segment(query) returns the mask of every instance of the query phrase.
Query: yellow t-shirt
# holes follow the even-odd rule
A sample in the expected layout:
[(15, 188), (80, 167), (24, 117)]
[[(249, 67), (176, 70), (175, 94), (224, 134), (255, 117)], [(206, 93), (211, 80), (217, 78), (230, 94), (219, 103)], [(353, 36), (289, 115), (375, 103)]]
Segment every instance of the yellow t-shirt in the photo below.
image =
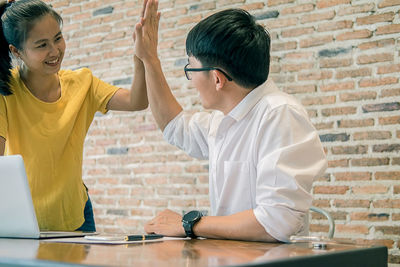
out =
[(11, 87), (13, 94), (8, 96), (0, 96), (0, 135), (6, 139), (6, 155), (20, 154), (23, 156), (39, 226), (41, 230), (74, 230), (81, 226), (84, 221), (84, 207), (87, 200), (87, 194), (82, 179), (82, 164), (84, 140), (96, 111), (107, 112), (106, 105), (113, 95), (119, 88), (104, 82), (93, 76), (89, 69), (84, 68), (76, 71), (66, 70), (59, 70), (59, 75), (61, 87), (61, 97), (56, 102), (48, 103), (41, 101), (30, 92), (21, 80), (17, 69), (12, 70)]

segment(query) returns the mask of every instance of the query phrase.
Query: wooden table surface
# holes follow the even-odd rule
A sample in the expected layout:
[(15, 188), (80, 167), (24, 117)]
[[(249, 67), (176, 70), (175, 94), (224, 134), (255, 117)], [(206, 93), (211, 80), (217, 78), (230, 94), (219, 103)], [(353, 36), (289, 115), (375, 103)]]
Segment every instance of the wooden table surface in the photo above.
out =
[(306, 243), (292, 244), (252, 242), (207, 239), (201, 240), (179, 240), (123, 245), (101, 245), (87, 244), (53, 243), (36, 240), (0, 239), (0, 265), (17, 266), (23, 265), (36, 266), (63, 266), (70, 264), (105, 266), (133, 266), (137, 267), (146, 266), (197, 266), (296, 266), (338, 266), (342, 267), (349, 266), (372, 266), (376, 267), (387, 266), (387, 247), (365, 247), (342, 244), (328, 244), (326, 249), (313, 249), (311, 244)]

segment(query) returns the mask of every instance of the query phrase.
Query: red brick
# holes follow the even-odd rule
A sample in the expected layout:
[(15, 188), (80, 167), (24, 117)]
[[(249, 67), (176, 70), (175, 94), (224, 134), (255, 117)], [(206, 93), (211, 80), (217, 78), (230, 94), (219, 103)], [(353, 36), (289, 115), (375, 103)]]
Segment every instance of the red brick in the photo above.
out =
[(376, 87), (391, 84), (397, 84), (398, 82), (398, 78), (396, 77), (384, 77), (382, 78), (365, 78), (360, 81), (359, 84), (360, 87)]
[(399, 73), (400, 71), (400, 64), (390, 64), (392, 65), (378, 67), (377, 73), (380, 74), (395, 73)]
[(236, 3), (243, 3), (246, 1), (244, 0), (220, 0), (217, 2), (218, 6), (222, 6), (229, 5)]
[(349, 160), (347, 159), (343, 159), (339, 160), (329, 160), (328, 162), (328, 166), (329, 168), (342, 167), (348, 167), (349, 165)]
[(361, 92), (357, 93), (344, 93), (340, 94), (340, 100), (344, 102), (351, 101), (355, 101), (372, 99), (376, 99), (377, 95), (377, 93), (375, 92)]
[(127, 188), (123, 188), (111, 187), (113, 188), (109, 188), (105, 191), (108, 193), (106, 194), (111, 196), (118, 195), (123, 195), (125, 196), (129, 194), (129, 189)]
[(400, 32), (400, 24), (393, 24), (389, 25), (383, 26), (377, 28), (376, 33), (376, 35), (381, 35), (385, 34), (398, 33)]
[(320, 60), (320, 67), (323, 68), (333, 68), (344, 67), (352, 65), (353, 61), (351, 58), (344, 59), (336, 58), (331, 58), (327, 59), (324, 59)]
[(388, 208), (392, 209), (394, 208), (399, 209), (400, 207), (400, 199), (386, 199), (382, 200), (374, 200), (372, 204), (374, 208)]
[(361, 13), (365, 13), (373, 11), (375, 7), (375, 4), (373, 3), (366, 3), (368, 4), (363, 4), (351, 6), (346, 6), (346, 8), (341, 8), (339, 9), (337, 14), (340, 16), (348, 15), (352, 14)]
[(358, 146), (339, 146), (333, 147), (331, 148), (332, 154), (336, 155), (341, 154), (366, 154), (368, 150), (368, 146), (360, 145), (356, 145)]
[(291, 37), (295, 37), (300, 36), (309, 35), (315, 32), (313, 27), (306, 27), (304, 28), (296, 28), (292, 29), (282, 30), (281, 36), (285, 38)]
[(296, 14), (299, 13), (309, 12), (313, 10), (314, 10), (314, 4), (300, 4), (300, 5), (288, 7), (281, 10), (280, 15)]
[(295, 2), (295, 0), (271, 0), (267, 1), (268, 6), (275, 6), (284, 4), (291, 3)]
[(356, 19), (356, 23), (359, 25), (371, 24), (375, 24), (381, 22), (392, 22), (394, 18), (395, 15), (394, 12), (387, 12), (389, 13), (377, 14), (368, 16)]
[(325, 123), (314, 123), (314, 127), (318, 130), (331, 129), (333, 129), (334, 123), (332, 122), (329, 122)]
[(162, 17), (165, 18), (175, 18), (182, 15), (186, 15), (188, 12), (187, 8), (183, 7), (184, 8), (175, 8), (171, 10), (165, 11), (162, 13)]
[(61, 15), (63, 16), (81, 12), (81, 6), (72, 6), (70, 7), (69, 7), (62, 9)]
[(332, 21), (324, 23), (319, 24), (317, 28), (318, 33), (319, 32), (332, 31), (343, 29), (348, 29), (353, 27), (353, 22), (349, 20), (344, 20), (342, 21)]
[(392, 161), (392, 165), (400, 165), (400, 157), (398, 158), (393, 158)]
[(309, 97), (302, 100), (302, 104), (305, 106), (314, 105), (319, 105), (332, 104), (336, 102), (336, 97), (334, 96), (327, 96), (325, 97), (312, 97), (314, 98)]
[(326, 117), (327, 116), (335, 116), (342, 115), (355, 114), (357, 110), (357, 108), (355, 107), (341, 107), (339, 108), (332, 108), (322, 109), (321, 111), (322, 115)]
[(289, 72), (297, 72), (301, 70), (305, 70), (313, 68), (314, 64), (315, 63), (309, 62), (311, 63), (294, 63), (282, 64), (282, 71)]
[(363, 158), (359, 159), (352, 159), (351, 161), (351, 165), (354, 166), (385, 166), (389, 164), (389, 158)]
[(339, 172), (341, 173), (336, 173), (334, 174), (336, 182), (337, 181), (360, 181), (371, 180), (371, 173), (369, 172)]
[(310, 224), (309, 226), (309, 230), (311, 233), (314, 232), (321, 233), (319, 232), (327, 233), (329, 231), (329, 227), (328, 225), (314, 224)]
[(359, 49), (364, 50), (368, 49), (379, 48), (388, 46), (392, 46), (395, 44), (395, 40), (393, 39), (384, 39), (380, 40), (363, 43), (359, 45), (358, 46)]
[(330, 84), (320, 85), (320, 88), (322, 92), (331, 91), (337, 91), (346, 90), (350, 90), (355, 88), (355, 84), (354, 81), (349, 81), (347, 82), (343, 82)]
[(400, 185), (397, 185), (393, 186), (393, 193), (396, 194), (400, 194)]
[(375, 175), (375, 179), (378, 180), (400, 180), (400, 171), (392, 171), (390, 172), (376, 172)]
[(280, 51), (289, 50), (293, 50), (297, 48), (297, 42), (293, 41), (289, 42), (276, 42), (271, 44), (271, 51)]
[(356, 30), (354, 31), (341, 34), (339, 34), (336, 38), (336, 40), (341, 41), (347, 40), (362, 39), (369, 38), (371, 37), (373, 33), (369, 30), (366, 29), (362, 30)]
[(357, 63), (360, 64), (369, 64), (373, 63), (389, 61), (393, 61), (394, 56), (393, 55), (392, 53), (382, 53), (378, 54), (374, 54), (362, 55), (358, 57), (357, 58)]
[(279, 29), (291, 26), (296, 26), (298, 23), (298, 19), (294, 17), (295, 18), (283, 18), (275, 19), (268, 21), (265, 22), (265, 26), (269, 29), (274, 29), (279, 28)]
[(355, 194), (380, 194), (387, 193), (388, 191), (388, 187), (383, 185), (370, 185), (366, 186), (353, 186), (352, 188), (352, 192)]
[(248, 11), (254, 10), (261, 9), (265, 6), (265, 3), (263, 2), (256, 2), (258, 3), (253, 3), (240, 6), (240, 8), (245, 10)]
[(335, 207), (344, 208), (369, 208), (370, 206), (370, 200), (364, 199), (337, 199), (335, 200), (334, 201), (334, 205)]
[(195, 16), (189, 16), (180, 18), (177, 22), (177, 25), (182, 25), (192, 23), (198, 23), (202, 18), (202, 16), (201, 15), (197, 15)]
[(359, 234), (368, 234), (369, 232), (368, 227), (365, 225), (347, 225), (349, 224), (344, 225), (340, 224), (336, 224), (335, 231), (336, 233), (340, 233)]
[(168, 39), (166, 38), (172, 38), (186, 35), (186, 30), (182, 29), (172, 29), (174, 30), (165, 31), (161, 34), (162, 38)]
[(348, 192), (349, 188), (348, 186), (314, 186), (313, 191), (314, 194), (345, 194)]
[(166, 208), (168, 205), (168, 200), (166, 199), (147, 199), (142, 201), (144, 206), (153, 207), (157, 207)]
[(170, 201), (170, 205), (173, 207), (180, 207), (189, 208), (195, 206), (195, 200), (191, 199), (186, 200), (182, 199), (177, 199), (179, 200), (172, 200)]
[(313, 52), (291, 52), (284, 55), (285, 60), (286, 59), (291, 60), (308, 59), (313, 56)]
[(400, 0), (384, 0), (382, 1), (378, 4), (379, 9), (380, 8), (384, 8), (386, 7), (400, 5)]
[(314, 206), (321, 208), (329, 208), (330, 206), (330, 202), (329, 200), (321, 199), (313, 199), (312, 204)]
[(355, 69), (341, 70), (337, 71), (336, 77), (337, 79), (341, 79), (349, 77), (356, 78), (354, 77), (371, 76), (372, 72), (370, 68), (357, 68)]
[(385, 213), (378, 213), (360, 212), (355, 212), (350, 214), (350, 219), (356, 221), (374, 221), (372, 222), (381, 221), (388, 221), (389, 217), (389, 215)]
[(371, 131), (369, 132), (355, 132), (353, 135), (354, 140), (379, 140), (390, 139), (391, 137), (392, 136), (390, 131)]
[(317, 8), (322, 9), (322, 8), (326, 8), (338, 5), (347, 4), (348, 4), (352, 1), (348, 0), (319, 0), (317, 3)]
[[(196, 4), (192, 5), (190, 9), (189, 10), (189, 14), (190, 12), (194, 12), (205, 11), (212, 10), (212, 11), (216, 9), (216, 3), (214, 2), (208, 2), (208, 3)], [(196, 8), (191, 8), (194, 7)], [(199, 2), (201, 3), (201, 1)]]
[(299, 81), (310, 80), (321, 80), (330, 79), (332, 76), (332, 71), (324, 70), (320, 71), (313, 71), (305, 73), (302, 73), (298, 74), (298, 79)]
[(385, 117), (379, 118), (379, 124), (384, 125), (396, 124), (400, 124), (400, 116), (393, 116), (389, 117)]
[(326, 11), (328, 12), (316, 13), (312, 13), (305, 15), (304, 14), (301, 18), (301, 23), (304, 24), (306, 23), (318, 21), (319, 22), (325, 20), (330, 20), (334, 18), (335, 16), (335, 12), (333, 11)]
[(288, 92), (286, 93), (293, 94), (306, 93), (315, 92), (316, 90), (316, 89), (315, 85), (311, 85), (297, 86), (293, 85), (293, 86), (283, 88), (283, 91)]
[(341, 128), (349, 128), (364, 127), (373, 126), (374, 124), (374, 119), (365, 119), (361, 120), (342, 120), (338, 121), (338, 127)]

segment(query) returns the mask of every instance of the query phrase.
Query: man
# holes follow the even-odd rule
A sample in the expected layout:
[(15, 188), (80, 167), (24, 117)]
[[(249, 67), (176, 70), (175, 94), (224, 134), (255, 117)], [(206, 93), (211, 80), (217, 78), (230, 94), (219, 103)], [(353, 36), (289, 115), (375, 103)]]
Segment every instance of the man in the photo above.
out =
[(272, 80), (268, 80), (270, 56), (270, 36), (264, 28), (256, 23), (254, 18), (244, 10), (232, 9), (219, 12), (201, 21), (189, 32), (186, 42), (186, 50), (190, 61), (185, 67), (185, 74), (199, 92), (203, 108), (215, 110), (211, 113), (201, 112), (191, 115), (185, 113), (170, 91), (157, 56), (157, 38), (160, 15), (157, 11), (158, 1), (147, 0), (144, 20), (136, 25), (136, 54), (143, 61), (150, 106), (154, 116), (167, 141), (194, 157), (209, 160), (209, 189), (212, 216), (203, 216), (197, 211), (192, 211), (183, 216), (167, 209), (145, 225), (145, 232), (166, 235), (247, 240), (272, 242), (279, 241), (288, 242), (290, 235), (308, 232), (307, 214), (312, 200), (310, 192), (313, 179), (324, 173), (327, 165), (326, 158), (318, 134), (308, 118), (306, 110), (291, 96), (279, 91)]

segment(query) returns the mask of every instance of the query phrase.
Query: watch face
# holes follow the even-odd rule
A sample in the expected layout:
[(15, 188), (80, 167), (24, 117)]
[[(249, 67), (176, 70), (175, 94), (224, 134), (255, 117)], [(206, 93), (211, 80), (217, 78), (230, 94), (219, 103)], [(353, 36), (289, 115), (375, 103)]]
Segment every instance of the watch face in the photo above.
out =
[(202, 216), (201, 212), (194, 210), (189, 212), (183, 216), (183, 220), (187, 221), (188, 222), (195, 221), (201, 218)]

